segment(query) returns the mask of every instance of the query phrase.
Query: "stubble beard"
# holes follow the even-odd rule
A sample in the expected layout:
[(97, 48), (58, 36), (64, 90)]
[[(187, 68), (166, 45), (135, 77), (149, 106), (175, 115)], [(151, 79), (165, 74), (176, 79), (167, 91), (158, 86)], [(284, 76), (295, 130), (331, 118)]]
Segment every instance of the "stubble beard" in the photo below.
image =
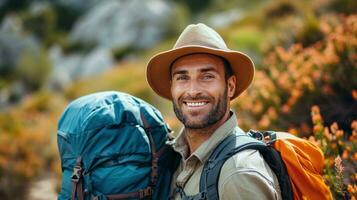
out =
[(188, 117), (183, 114), (182, 110), (178, 107), (178, 102), (174, 100), (173, 103), (173, 108), (176, 115), (176, 116), (187, 129), (202, 129), (207, 128), (213, 125), (223, 118), (227, 110), (228, 103), (227, 96), (227, 88), (225, 88), (223, 95), (219, 96), (218, 100), (216, 104), (203, 118), (200, 122), (195, 123), (189, 120)]

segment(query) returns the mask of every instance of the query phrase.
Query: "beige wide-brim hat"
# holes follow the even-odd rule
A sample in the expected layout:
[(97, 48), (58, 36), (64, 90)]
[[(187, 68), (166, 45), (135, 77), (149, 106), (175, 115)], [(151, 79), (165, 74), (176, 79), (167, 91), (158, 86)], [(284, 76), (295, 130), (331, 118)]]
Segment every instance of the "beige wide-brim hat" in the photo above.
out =
[(235, 92), (231, 100), (237, 97), (248, 88), (253, 79), (254, 73), (254, 64), (249, 56), (241, 52), (228, 49), (224, 41), (218, 33), (211, 28), (201, 23), (197, 24), (192, 24), (186, 27), (179, 37), (173, 48), (173, 49), (157, 54), (151, 58), (147, 66), (147, 70), (146, 74), (148, 83), (155, 92), (162, 97), (172, 101), (170, 89), (171, 81), (170, 68), (173, 62), (178, 58), (186, 55), (198, 53), (206, 53), (216, 55), (225, 58), (230, 64), (233, 72), (237, 79)]

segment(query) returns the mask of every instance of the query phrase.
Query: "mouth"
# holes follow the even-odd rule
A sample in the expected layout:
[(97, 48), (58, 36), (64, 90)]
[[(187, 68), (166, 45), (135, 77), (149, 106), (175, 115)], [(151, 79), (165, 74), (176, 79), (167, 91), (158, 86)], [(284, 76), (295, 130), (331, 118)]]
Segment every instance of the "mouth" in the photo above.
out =
[(195, 108), (202, 107), (208, 104), (208, 101), (193, 101), (195, 102), (191, 101), (185, 101), (183, 102), (187, 107), (191, 108)]

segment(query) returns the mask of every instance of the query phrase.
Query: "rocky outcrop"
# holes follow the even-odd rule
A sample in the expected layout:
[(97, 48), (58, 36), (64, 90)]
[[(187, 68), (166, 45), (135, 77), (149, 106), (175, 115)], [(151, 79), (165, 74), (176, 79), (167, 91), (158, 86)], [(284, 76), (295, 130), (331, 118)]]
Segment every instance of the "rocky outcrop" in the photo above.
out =
[(109, 69), (114, 65), (114, 61), (112, 56), (111, 51), (105, 48), (97, 48), (93, 50), (86, 54), (82, 53), (78, 53), (69, 55), (64, 55), (59, 47), (52, 47), (49, 52), (50, 52), (50, 57), (52, 61), (53, 65), (53, 70), (51, 76), (50, 75), (49, 87), (56, 89), (61, 89), (71, 83), (75, 80), (82, 78), (86, 78), (92, 76), (97, 75)]
[(147, 48), (151, 47), (163, 38), (165, 31), (165, 27), (169, 23), (172, 7), (171, 9), (167, 2), (160, 0), (108, 0), (101, 2), (91, 9), (82, 17), (76, 22), (70, 34), (70, 38), (72, 42), (76, 43), (96, 45), (109, 48), (122, 48), (130, 46), (136, 48)]

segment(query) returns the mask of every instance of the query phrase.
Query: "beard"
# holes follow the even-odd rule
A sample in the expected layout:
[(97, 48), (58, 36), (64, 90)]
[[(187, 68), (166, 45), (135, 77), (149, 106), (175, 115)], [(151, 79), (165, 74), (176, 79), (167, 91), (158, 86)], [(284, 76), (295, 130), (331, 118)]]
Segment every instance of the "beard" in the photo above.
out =
[[(190, 121), (188, 116), (185, 116), (182, 111), (182, 110), (179, 106), (178, 102), (174, 100), (173, 103), (174, 113), (175, 111), (176, 116), (186, 128), (191, 129), (201, 129), (209, 127), (213, 125), (223, 118), (227, 110), (228, 104), (228, 99), (227, 92), (228, 88), (225, 88), (225, 90), (223, 94), (219, 96), (216, 103), (208, 113), (204, 115), (200, 121), (198, 122)], [(203, 96), (196, 96), (198, 97), (190, 98), (192, 100), (207, 99), (212, 100), (212, 98), (211, 97)], [(178, 100), (182, 102), (184, 101), (180, 100)]]

